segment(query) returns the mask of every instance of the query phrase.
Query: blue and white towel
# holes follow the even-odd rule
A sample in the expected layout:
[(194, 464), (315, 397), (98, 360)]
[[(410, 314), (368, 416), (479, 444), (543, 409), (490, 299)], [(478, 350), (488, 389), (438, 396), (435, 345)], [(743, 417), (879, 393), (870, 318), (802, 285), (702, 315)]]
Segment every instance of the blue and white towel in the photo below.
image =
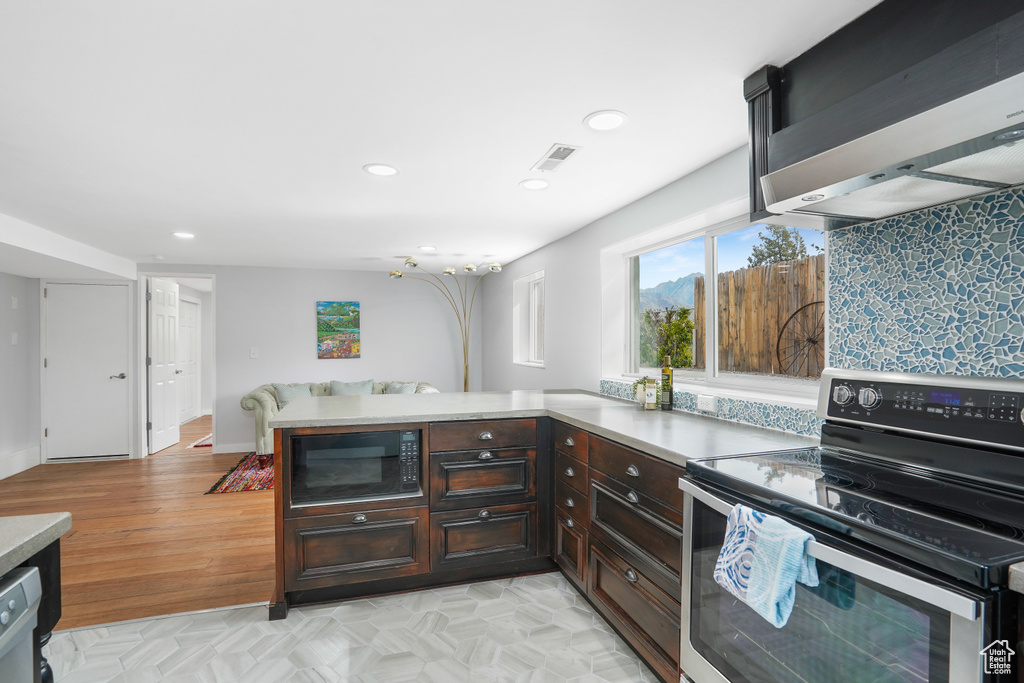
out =
[(795, 586), (796, 580), (811, 587), (819, 585), (815, 562), (805, 551), (806, 542), (813, 539), (812, 535), (778, 518), (758, 512), (742, 505), (735, 505), (728, 517), (725, 539), (714, 572), (716, 582), (778, 628), (785, 626), (791, 613), (795, 599)]

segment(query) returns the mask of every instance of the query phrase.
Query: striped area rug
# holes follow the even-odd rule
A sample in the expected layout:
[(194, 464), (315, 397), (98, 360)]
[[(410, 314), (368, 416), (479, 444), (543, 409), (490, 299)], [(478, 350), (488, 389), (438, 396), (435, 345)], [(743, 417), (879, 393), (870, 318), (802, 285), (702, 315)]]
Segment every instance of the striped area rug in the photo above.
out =
[(258, 465), (258, 457), (254, 452), (246, 456), (230, 471), (215, 484), (207, 493), (220, 493), (274, 489), (274, 477), (273, 454), (267, 455), (267, 466), (261, 470)]

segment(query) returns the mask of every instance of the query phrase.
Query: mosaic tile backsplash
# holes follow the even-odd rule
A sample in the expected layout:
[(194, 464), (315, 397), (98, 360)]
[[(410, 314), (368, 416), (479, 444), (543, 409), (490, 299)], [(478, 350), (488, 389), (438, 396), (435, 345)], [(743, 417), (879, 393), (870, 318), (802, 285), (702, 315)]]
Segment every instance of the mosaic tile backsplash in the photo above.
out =
[(827, 235), (829, 267), (830, 366), (871, 370), (1024, 377), (1024, 189), (1017, 188), (975, 199), (832, 232)]
[[(820, 435), (821, 420), (817, 418), (814, 410), (804, 410), (791, 407), (752, 401), (719, 397), (718, 402), (718, 410), (716, 418), (816, 437)], [(631, 382), (602, 379), (600, 383), (600, 393), (614, 397), (635, 400)], [(697, 409), (697, 393), (674, 391), (673, 404), (675, 409), (698, 414), (705, 414)]]

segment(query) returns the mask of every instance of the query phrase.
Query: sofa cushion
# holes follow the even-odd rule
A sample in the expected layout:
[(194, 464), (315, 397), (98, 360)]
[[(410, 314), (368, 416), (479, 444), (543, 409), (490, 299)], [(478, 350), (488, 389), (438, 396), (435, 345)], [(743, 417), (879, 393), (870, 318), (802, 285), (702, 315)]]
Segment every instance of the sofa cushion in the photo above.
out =
[(374, 381), (372, 379), (364, 381), (352, 382), (330, 381), (330, 392), (332, 396), (370, 395), (373, 390)]
[(308, 383), (292, 384), (282, 384), (274, 383), (272, 385), (275, 391), (277, 397), (278, 407), (282, 408), (295, 399), (305, 397), (312, 397), (310, 387)]
[(399, 382), (393, 381), (385, 383), (384, 393), (389, 394), (412, 394), (416, 392), (417, 382)]

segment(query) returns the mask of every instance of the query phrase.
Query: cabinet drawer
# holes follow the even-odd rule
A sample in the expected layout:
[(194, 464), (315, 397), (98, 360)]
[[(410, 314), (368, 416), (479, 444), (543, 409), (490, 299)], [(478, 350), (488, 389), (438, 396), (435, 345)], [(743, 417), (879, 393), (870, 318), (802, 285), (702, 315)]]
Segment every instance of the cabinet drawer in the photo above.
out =
[(660, 460), (598, 437), (590, 437), (590, 467), (618, 480), (639, 491), (677, 509), (682, 511), (682, 493), (677, 484), (679, 478), (685, 475), (685, 468)]
[(556, 524), (554, 560), (559, 565), (582, 592), (586, 592), (588, 533), (586, 526), (578, 521), (574, 515), (561, 508), (556, 508), (555, 520)]
[(433, 571), (493, 564), (536, 557), (537, 551), (537, 503), (532, 504), (499, 506), (436, 513), (430, 514), (431, 567)]
[(439, 510), (528, 502), (536, 497), (536, 449), (506, 449), (435, 454), (430, 457), (430, 500), (432, 509)]
[(553, 421), (553, 437), (555, 448), (585, 463), (588, 458), (588, 433), (584, 431), (561, 422)]
[(533, 447), (537, 446), (536, 431), (536, 421), (532, 419), (517, 419), (515, 420), (497, 420), (431, 423), (429, 432), (431, 452), (459, 450), (492, 449), (514, 447)]
[(284, 520), (286, 577), (285, 590), (292, 591), (419, 574), (429, 571), (429, 538), (428, 507), (416, 507)]
[(587, 465), (556, 450), (554, 461), (555, 477), (557, 481), (561, 481), (580, 492), (585, 496), (587, 493), (589, 484), (588, 479), (588, 470)]
[(647, 662), (663, 680), (674, 681), (678, 679), (681, 613), (680, 604), (662, 591), (641, 572), (609, 549), (591, 540), (588, 573), (588, 594), (600, 611), (644, 657)]
[(681, 586), (682, 520), (680, 514), (670, 508), (659, 506), (657, 502), (598, 473), (593, 473), (591, 478), (589, 530), (595, 536), (612, 546), (631, 561), (643, 567), (645, 574), (665, 591), (673, 595), (678, 594)]
[(555, 502), (556, 506), (561, 507), (570, 511), (582, 518), (586, 519), (588, 515), (589, 505), (587, 495), (569, 486), (563, 481), (555, 479)]

